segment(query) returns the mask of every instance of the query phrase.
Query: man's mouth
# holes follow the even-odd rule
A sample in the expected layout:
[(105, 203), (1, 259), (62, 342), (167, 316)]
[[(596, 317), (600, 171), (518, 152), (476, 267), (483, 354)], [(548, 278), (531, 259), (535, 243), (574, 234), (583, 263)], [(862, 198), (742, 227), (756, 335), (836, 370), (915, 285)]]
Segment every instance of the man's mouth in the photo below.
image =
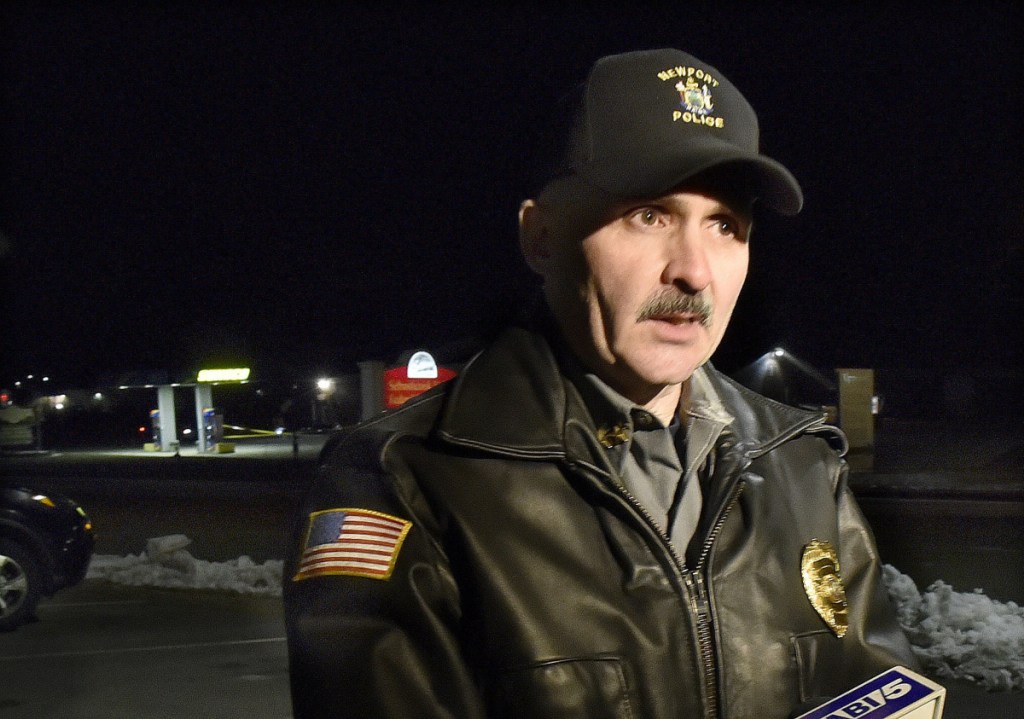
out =
[(704, 320), (700, 315), (693, 313), (672, 313), (668, 314), (661, 314), (650, 317), (649, 319), (656, 321), (679, 325), (691, 323), (699, 323), (704, 324)]

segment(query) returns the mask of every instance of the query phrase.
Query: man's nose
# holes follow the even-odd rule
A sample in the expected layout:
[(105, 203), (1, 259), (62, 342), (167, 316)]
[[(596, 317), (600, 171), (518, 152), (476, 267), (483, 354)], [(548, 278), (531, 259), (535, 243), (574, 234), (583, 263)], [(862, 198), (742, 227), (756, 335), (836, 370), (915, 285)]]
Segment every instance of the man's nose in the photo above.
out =
[(707, 288), (711, 281), (711, 272), (706, 249), (698, 232), (691, 230), (683, 230), (677, 234), (667, 243), (664, 269), (663, 270), (662, 283), (675, 285), (689, 293), (699, 292)]

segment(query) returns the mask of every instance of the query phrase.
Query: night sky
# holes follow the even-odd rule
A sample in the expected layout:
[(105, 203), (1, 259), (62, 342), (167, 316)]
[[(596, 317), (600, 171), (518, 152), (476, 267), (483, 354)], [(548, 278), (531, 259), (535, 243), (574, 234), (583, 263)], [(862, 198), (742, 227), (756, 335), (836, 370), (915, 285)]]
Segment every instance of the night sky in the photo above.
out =
[(0, 262), (3, 274), (0, 382), (39, 372), (71, 386), (133, 370), (190, 372), (202, 366), (243, 363), (266, 375), (353, 371), (358, 359), (395, 360), (405, 349), (438, 349), (487, 332), (525, 301), (535, 284), (515, 244), (515, 208), (530, 189), (534, 144), (553, 104), (602, 54), (671, 45), (689, 51), (729, 76), (759, 112), (764, 150), (790, 168), (805, 188), (806, 210), (794, 219), (760, 214), (754, 231), (751, 275), (717, 363), (728, 371), (781, 344), (818, 367), (1020, 367), (1024, 206), (1021, 8), (1013, 2), (908, 4), (915, 10), (893, 10), (890, 3), (667, 3), (626, 10), (568, 4), (410, 3), (183, 3), (5, 3), (0, 10)]

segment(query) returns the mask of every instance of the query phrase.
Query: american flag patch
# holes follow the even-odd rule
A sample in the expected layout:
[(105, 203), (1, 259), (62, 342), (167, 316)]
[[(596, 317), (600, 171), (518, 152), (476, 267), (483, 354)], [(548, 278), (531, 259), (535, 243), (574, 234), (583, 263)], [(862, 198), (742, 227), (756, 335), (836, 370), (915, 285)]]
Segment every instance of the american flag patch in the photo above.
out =
[(390, 577), (401, 546), (412, 525), (409, 521), (371, 510), (346, 508), (318, 511), (310, 515), (302, 554), (294, 581), (325, 575), (351, 575), (385, 580)]

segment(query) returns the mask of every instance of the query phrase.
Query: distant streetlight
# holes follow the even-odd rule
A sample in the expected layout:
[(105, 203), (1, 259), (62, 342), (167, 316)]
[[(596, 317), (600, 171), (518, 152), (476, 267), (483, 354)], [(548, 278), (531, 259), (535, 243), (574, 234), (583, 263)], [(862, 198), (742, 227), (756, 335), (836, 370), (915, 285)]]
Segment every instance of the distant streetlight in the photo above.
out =
[(327, 378), (321, 378), (317, 380), (316, 385), (319, 390), (323, 392), (327, 392), (331, 391), (334, 387), (334, 380)]

